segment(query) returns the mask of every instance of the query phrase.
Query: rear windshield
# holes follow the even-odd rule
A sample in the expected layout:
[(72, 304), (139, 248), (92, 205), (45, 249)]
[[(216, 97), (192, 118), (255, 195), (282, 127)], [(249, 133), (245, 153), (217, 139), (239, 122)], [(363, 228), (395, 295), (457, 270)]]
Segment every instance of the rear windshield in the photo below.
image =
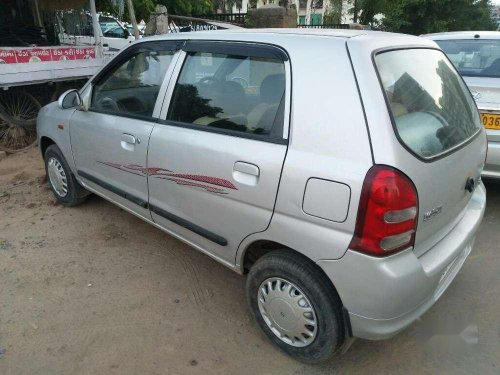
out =
[(383, 52), (376, 55), (375, 60), (379, 75), (393, 116), (395, 129), (404, 145), (420, 158), (433, 158), (451, 149), (467, 140), (477, 133), (481, 126), (479, 115), (475, 104), (467, 88), (453, 66), (441, 51), (430, 49), (403, 49)]
[(436, 40), (436, 43), (440, 46), (462, 75), (466, 76), (481, 77), (495, 77), (500, 78), (500, 40)]

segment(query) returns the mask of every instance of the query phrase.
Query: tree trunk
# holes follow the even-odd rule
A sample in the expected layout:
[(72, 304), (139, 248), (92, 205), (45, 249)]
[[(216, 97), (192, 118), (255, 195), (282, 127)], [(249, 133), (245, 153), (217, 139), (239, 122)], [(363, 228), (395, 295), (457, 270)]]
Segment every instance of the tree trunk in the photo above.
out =
[(312, 4), (312, 0), (307, 0), (306, 10), (305, 23), (307, 25), (311, 24), (311, 18)]
[(127, 5), (130, 19), (133, 26), (134, 34), (136, 40), (138, 40), (140, 36), (139, 31), (137, 24), (136, 18), (135, 17), (135, 13), (133, 5), (132, 0), (127, 0)]

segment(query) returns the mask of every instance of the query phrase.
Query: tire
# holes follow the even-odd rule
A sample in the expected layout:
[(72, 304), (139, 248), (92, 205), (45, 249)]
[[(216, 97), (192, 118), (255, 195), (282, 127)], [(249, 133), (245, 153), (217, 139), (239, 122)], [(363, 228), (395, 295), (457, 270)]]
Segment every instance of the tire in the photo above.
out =
[[(77, 181), (61, 151), (56, 145), (52, 145), (47, 148), (44, 157), (46, 173), (49, 186), (58, 202), (65, 206), (71, 207), (82, 203), (87, 198), (88, 192)], [(55, 173), (60, 173), (61, 180), (65, 182), (65, 183), (57, 185), (58, 178), (52, 174)]]
[[(277, 250), (263, 256), (253, 265), (249, 272), (246, 285), (247, 301), (251, 311), (258, 324), (271, 341), (286, 353), (295, 359), (305, 363), (313, 364), (325, 361), (333, 356), (343, 343), (345, 336), (341, 301), (331, 283), (323, 273), (319, 272), (317, 266), (307, 259), (288, 250)], [(287, 330), (277, 326), (285, 326), (290, 322), (298, 322), (295, 318), (287, 321), (279, 319), (294, 314), (287, 306), (295, 306), (286, 298), (290, 297), (299, 304), (297, 298), (306, 306), (297, 308), (294, 317), (307, 314), (308, 319), (314, 317), (316, 322), (316, 328), (312, 329), (313, 325), (305, 324), (299, 319), (300, 324), (293, 323), (294, 327), (307, 327), (307, 335), (299, 338), (304, 342), (298, 341), (296, 336), (294, 344), (290, 342), (294, 338), (286, 337), (295, 329)], [(273, 317), (277, 317), (273, 329), (282, 332), (275, 333), (265, 321), (270, 321)], [(259, 298), (267, 304), (264, 311), (259, 305)], [(280, 293), (287, 293), (284, 297), (287, 303), (280, 302)], [(314, 316), (310, 312), (302, 313), (308, 310), (311, 305)], [(265, 289), (269, 293), (263, 300)], [(305, 337), (310, 334), (309, 338)]]

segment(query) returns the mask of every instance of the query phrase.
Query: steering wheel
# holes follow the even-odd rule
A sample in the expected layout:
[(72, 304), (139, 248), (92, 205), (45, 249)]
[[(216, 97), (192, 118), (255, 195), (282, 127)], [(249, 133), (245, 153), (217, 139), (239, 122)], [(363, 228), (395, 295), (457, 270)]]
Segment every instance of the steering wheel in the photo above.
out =
[(100, 109), (107, 110), (111, 110), (115, 112), (119, 112), (120, 110), (119, 106), (118, 105), (115, 100), (110, 97), (105, 97), (101, 99), (98, 104), (99, 104)]
[(241, 77), (235, 77), (231, 78), (231, 81), (235, 82), (241, 85), (244, 89), (248, 88), (249, 85), (247, 80)]
[(215, 78), (212, 76), (207, 76), (202, 78), (197, 82), (202, 83), (207, 83), (211, 82), (214, 83), (218, 83), (219, 81)]

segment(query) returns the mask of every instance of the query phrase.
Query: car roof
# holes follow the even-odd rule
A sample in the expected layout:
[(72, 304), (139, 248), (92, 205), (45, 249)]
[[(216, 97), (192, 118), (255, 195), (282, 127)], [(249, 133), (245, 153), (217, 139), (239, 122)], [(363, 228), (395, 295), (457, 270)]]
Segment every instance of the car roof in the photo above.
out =
[(448, 32), (428, 34), (422, 35), (423, 37), (428, 38), (434, 40), (473, 39), (500, 39), (500, 31), (457, 31), (455, 32)]
[(209, 35), (225, 39), (228, 34), (248, 34), (253, 35), (257, 34), (268, 35), (308, 35), (327, 36), (349, 38), (365, 34), (366, 33), (371, 31), (367, 30), (330, 29), (295, 28), (258, 28), (254, 29), (238, 28), (230, 28), (232, 29), (224, 30), (200, 31), (178, 34), (176, 33), (153, 36), (150, 38), (161, 39), (171, 39), (174, 34), (176, 38), (182, 37), (182, 39), (196, 39), (197, 36), (202, 37)]
[(170, 40), (218, 40), (256, 42), (279, 44), (282, 42), (293, 40), (297, 42), (302, 38), (317, 38), (325, 40), (329, 38), (341, 41), (351, 40), (376, 45), (376, 44), (397, 45), (403, 44), (416, 45), (435, 46), (434, 42), (427, 39), (411, 35), (390, 33), (377, 31), (367, 30), (331, 29), (291, 28), (283, 28), (275, 29), (269, 28), (253, 29), (238, 28), (234, 29), (205, 31), (198, 31), (182, 33), (171, 33), (141, 38), (140, 42)]

